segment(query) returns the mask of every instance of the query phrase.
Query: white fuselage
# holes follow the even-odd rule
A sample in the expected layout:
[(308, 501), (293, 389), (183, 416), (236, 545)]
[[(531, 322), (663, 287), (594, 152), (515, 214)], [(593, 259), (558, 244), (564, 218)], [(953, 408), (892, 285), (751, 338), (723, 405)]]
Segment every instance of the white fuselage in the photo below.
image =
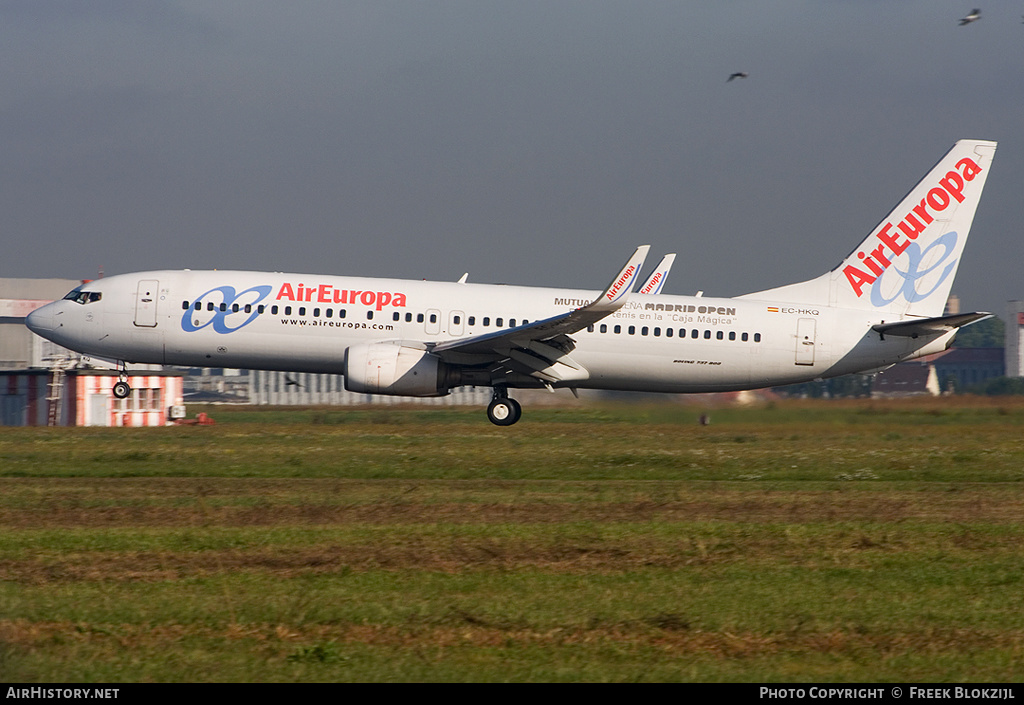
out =
[[(346, 349), (356, 345), (396, 340), (417, 345), (478, 336), (554, 316), (590, 303), (601, 292), (530, 287), (236, 271), (185, 271), (117, 275), (90, 283), (83, 288), (100, 295), (91, 301), (60, 300), (32, 314), (29, 327), (61, 345), (88, 355), (128, 362), (345, 374)], [(679, 393), (726, 391), (775, 386), (881, 368), (900, 361), (946, 348), (953, 332), (926, 340), (878, 335), (870, 326), (886, 322), (877, 312), (744, 298), (736, 299), (634, 294), (620, 310), (571, 336), (576, 344), (571, 357), (589, 372), (588, 377), (552, 386)], [(540, 386), (540, 382), (523, 376), (489, 381), (476, 374), (471, 383), (505, 384), (510, 387)]]

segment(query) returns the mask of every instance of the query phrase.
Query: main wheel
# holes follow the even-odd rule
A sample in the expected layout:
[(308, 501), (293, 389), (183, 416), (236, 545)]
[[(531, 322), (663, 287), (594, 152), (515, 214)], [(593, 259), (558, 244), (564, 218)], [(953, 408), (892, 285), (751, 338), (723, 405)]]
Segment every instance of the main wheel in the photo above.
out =
[(113, 385), (113, 394), (116, 398), (121, 399), (128, 397), (131, 392), (131, 388), (127, 382), (119, 381)]
[(515, 424), (519, 419), (521, 415), (521, 406), (516, 400), (506, 397), (494, 398), (489, 405), (487, 411), (488, 419), (494, 424), (500, 426), (509, 426)]

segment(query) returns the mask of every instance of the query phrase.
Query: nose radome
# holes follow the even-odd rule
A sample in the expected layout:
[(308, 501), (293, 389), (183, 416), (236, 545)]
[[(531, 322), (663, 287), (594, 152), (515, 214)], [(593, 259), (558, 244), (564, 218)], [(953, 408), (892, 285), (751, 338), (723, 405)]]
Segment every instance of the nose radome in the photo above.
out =
[(25, 323), (28, 328), (35, 333), (42, 335), (46, 332), (52, 331), (54, 327), (54, 315), (52, 305), (46, 305), (31, 312), (26, 318)]

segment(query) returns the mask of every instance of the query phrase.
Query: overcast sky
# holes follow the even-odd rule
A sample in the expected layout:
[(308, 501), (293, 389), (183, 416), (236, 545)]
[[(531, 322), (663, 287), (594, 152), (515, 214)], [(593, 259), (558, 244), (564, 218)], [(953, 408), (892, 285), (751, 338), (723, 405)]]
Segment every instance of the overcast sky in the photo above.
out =
[[(836, 265), (959, 138), (993, 139), (1000, 143), (954, 288), (966, 309), (1004, 312), (1006, 300), (1024, 298), (1024, 2), (1005, 0), (984, 5), (980, 22), (958, 26), (974, 0), (715, 1), (489, 0), (288, 0), (3, 0), (0, 11), (0, 277), (85, 277), (159, 268), (230, 268), (454, 280), (468, 270), (471, 281), (602, 289), (637, 244), (652, 244), (651, 266), (666, 252), (680, 253), (665, 293), (730, 296), (807, 279)], [(749, 71), (749, 79), (725, 81), (734, 71)]]

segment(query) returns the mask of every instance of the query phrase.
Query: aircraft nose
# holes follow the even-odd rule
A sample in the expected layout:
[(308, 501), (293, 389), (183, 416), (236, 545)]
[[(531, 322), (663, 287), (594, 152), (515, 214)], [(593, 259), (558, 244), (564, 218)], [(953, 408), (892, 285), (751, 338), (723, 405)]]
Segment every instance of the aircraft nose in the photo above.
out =
[(54, 329), (54, 314), (52, 305), (46, 305), (29, 313), (25, 321), (26, 326), (33, 332), (37, 334), (42, 335)]

